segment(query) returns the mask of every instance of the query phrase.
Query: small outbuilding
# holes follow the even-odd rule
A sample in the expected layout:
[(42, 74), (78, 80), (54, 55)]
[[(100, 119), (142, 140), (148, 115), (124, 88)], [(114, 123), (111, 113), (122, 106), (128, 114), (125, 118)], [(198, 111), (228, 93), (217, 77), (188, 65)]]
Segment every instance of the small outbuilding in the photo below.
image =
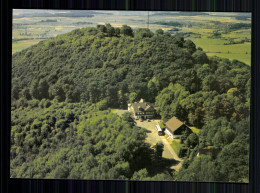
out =
[(166, 128), (165, 131), (169, 136), (169, 137), (173, 139), (177, 138), (181, 138), (180, 137), (186, 130), (188, 133), (192, 133), (192, 131), (185, 123), (181, 121), (176, 117), (172, 117), (172, 118), (168, 120), (165, 124)]

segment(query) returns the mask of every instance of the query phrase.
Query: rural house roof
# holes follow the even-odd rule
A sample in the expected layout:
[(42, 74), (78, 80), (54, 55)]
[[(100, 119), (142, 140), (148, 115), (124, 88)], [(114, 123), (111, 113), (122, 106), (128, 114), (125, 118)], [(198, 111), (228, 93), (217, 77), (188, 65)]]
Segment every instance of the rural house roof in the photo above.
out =
[(173, 132), (175, 131), (183, 125), (185, 125), (184, 123), (180, 121), (177, 117), (172, 117), (172, 118), (168, 120), (165, 124), (168, 129), (172, 132)]
[(146, 102), (144, 101), (146, 100), (142, 99), (138, 102), (132, 103), (130, 103), (130, 107), (131, 105), (136, 113), (143, 112), (148, 112), (155, 111), (154, 106), (154, 104)]

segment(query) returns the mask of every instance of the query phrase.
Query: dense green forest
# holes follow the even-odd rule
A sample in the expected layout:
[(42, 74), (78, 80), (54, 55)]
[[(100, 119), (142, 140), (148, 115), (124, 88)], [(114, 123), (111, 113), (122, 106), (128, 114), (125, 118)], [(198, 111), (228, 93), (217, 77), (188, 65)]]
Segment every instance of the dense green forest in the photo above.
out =
[[(78, 103), (68, 103), (64, 102), (60, 103), (56, 100), (50, 101), (44, 99), (40, 102), (35, 99), (30, 101), (27, 107), (22, 109), (17, 109), (12, 112), (12, 127), (11, 142), (12, 146), (11, 153), (11, 177), (34, 178), (61, 178), (84, 179), (143, 179), (154, 180), (158, 179), (163, 180), (172, 180), (171, 176), (164, 174), (164, 170), (167, 166), (167, 162), (157, 163), (161, 160), (162, 146), (159, 142), (155, 148), (151, 149), (149, 144), (144, 142), (146, 133), (144, 129), (140, 129), (132, 128), (131, 124), (125, 119), (118, 116), (109, 110), (99, 112), (98, 105), (89, 105)], [(161, 168), (161, 173), (155, 173), (154, 166)]]
[[(109, 24), (75, 30), (44, 41), (13, 55), (12, 66), (12, 98), (11, 177), (66, 178), (103, 179), (165, 180), (234, 181), (248, 181), (249, 143), (250, 80), (250, 67), (242, 62), (215, 57), (208, 58), (206, 54), (191, 41), (165, 33), (160, 29), (154, 32), (142, 27), (134, 31), (129, 26), (124, 25), (120, 28), (114, 28)], [(164, 121), (174, 116), (190, 125), (195, 126), (201, 129), (198, 135), (192, 134), (188, 137), (184, 132), (182, 140), (185, 149), (183, 166), (179, 172), (172, 172), (169, 177), (164, 173), (167, 169), (168, 165), (161, 160), (162, 147), (159, 143), (153, 150), (144, 141), (146, 133), (142, 130), (137, 130), (125, 120), (110, 112), (109, 108), (127, 108), (127, 102), (133, 102), (143, 98), (150, 102), (155, 102), (158, 111)], [(209, 146), (216, 149), (217, 154), (196, 156), (199, 150)], [(154, 166), (160, 169), (155, 171)]]

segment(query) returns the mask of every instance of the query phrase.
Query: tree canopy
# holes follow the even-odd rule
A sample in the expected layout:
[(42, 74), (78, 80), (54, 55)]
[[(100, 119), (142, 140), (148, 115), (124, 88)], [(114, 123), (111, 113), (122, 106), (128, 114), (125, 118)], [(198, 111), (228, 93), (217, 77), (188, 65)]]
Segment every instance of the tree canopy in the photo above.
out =
[[(162, 119), (166, 121), (174, 116), (189, 125), (200, 128), (200, 133), (182, 136), (183, 147), (181, 153), (185, 158), (183, 165), (176, 178), (182, 180), (209, 180), (214, 181), (222, 178), (228, 181), (248, 181), (250, 90), (250, 67), (239, 61), (216, 57), (208, 57), (202, 49), (197, 47), (193, 42), (182, 37), (173, 36), (160, 29), (153, 32), (146, 28), (133, 30), (130, 26), (124, 25), (118, 28), (108, 24), (78, 29), (65, 34), (39, 42), (38, 44), (14, 54), (12, 60), (12, 92), (11, 177), (110, 179), (167, 179), (164, 173), (153, 173), (148, 165), (154, 164), (155, 159), (160, 159), (163, 148), (162, 144), (157, 144), (155, 149), (150, 148), (149, 144), (144, 143), (145, 134), (143, 130), (137, 130), (131, 126), (129, 114), (125, 114), (122, 119), (110, 112), (110, 108), (127, 108), (127, 103), (137, 101), (143, 98), (150, 102), (155, 102), (156, 108)], [(217, 154), (196, 157), (200, 150), (211, 146)], [(233, 154), (237, 159), (233, 160)]]

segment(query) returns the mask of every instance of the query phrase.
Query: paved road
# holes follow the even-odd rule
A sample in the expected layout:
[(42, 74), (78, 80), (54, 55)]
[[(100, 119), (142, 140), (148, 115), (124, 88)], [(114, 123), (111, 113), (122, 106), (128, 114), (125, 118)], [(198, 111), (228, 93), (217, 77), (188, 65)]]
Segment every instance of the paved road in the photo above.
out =
[(154, 145), (158, 142), (162, 142), (164, 145), (163, 157), (165, 158), (178, 160), (180, 162), (176, 165), (174, 165), (170, 168), (177, 170), (177, 172), (180, 168), (183, 160), (179, 158), (173, 150), (165, 136), (159, 136), (156, 129), (155, 130), (155, 125), (159, 123), (161, 121), (159, 120), (151, 120), (151, 122), (146, 121), (140, 122), (138, 119), (137, 122), (137, 126), (148, 129), (147, 130), (147, 136), (146, 141), (152, 145)]

